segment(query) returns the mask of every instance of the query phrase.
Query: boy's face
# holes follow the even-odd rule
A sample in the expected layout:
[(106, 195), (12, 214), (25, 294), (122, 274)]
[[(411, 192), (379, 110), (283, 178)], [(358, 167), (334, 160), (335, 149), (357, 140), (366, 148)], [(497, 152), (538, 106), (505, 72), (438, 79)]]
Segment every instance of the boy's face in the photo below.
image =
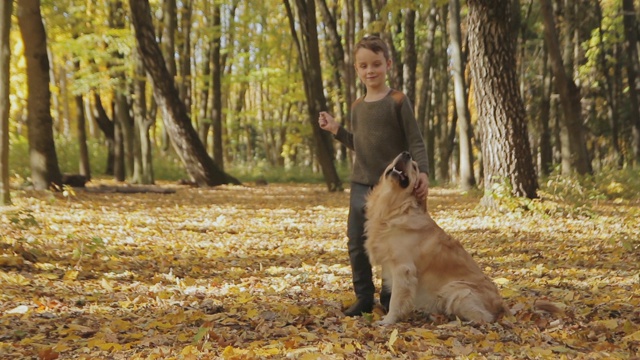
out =
[(386, 60), (382, 52), (376, 53), (368, 49), (362, 48), (355, 53), (355, 68), (359, 78), (365, 85), (369, 89), (376, 89), (385, 86), (386, 76), (387, 72), (390, 68), (391, 64), (391, 60)]

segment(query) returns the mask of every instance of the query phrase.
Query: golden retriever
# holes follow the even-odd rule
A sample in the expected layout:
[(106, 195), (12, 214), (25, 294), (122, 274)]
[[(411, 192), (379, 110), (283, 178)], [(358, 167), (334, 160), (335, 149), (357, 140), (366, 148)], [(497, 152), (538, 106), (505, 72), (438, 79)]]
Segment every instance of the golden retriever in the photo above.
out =
[(434, 222), (427, 211), (425, 202), (417, 199), (412, 193), (419, 171), (416, 163), (408, 152), (402, 152), (385, 170), (378, 183), (367, 197), (365, 230), (367, 237), (365, 248), (372, 264), (381, 266), (384, 283), (392, 289), (388, 313), (380, 323), (387, 324), (395, 323), (412, 310), (419, 309), (431, 313), (439, 313), (475, 322), (494, 322), (507, 310), (496, 286), (481, 270), (468, 252), (464, 250), (460, 242), (450, 236)]

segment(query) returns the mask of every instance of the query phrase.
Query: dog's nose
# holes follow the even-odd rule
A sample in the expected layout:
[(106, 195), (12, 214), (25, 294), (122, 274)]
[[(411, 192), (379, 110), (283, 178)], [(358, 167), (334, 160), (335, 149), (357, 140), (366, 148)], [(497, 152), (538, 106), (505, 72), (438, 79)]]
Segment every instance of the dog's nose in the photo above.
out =
[(409, 159), (411, 158), (411, 154), (407, 151), (403, 151), (401, 154), (402, 157), (405, 158), (409, 158)]

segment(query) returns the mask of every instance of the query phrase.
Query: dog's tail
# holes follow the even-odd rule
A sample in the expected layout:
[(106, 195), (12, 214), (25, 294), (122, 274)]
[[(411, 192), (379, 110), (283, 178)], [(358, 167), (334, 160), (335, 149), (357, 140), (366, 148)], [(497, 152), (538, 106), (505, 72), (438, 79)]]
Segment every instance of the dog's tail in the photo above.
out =
[(533, 304), (534, 309), (547, 312), (553, 315), (563, 314), (564, 312), (565, 311), (556, 304), (550, 301), (543, 299), (536, 299)]

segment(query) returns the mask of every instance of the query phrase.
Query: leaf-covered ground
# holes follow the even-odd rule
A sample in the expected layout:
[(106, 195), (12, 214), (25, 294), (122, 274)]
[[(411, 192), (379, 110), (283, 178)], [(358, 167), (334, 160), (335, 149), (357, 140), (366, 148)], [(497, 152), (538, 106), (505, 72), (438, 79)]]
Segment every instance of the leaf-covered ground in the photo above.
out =
[[(0, 209), (0, 359), (255, 359), (426, 359), (430, 358), (545, 359), (628, 359), (637, 357), (640, 346), (640, 281), (639, 274), (640, 202), (625, 200), (595, 203), (588, 211), (571, 211), (490, 213), (477, 208), (479, 197), (437, 188), (430, 190), (429, 206), (435, 219), (446, 230), (458, 237), (499, 287), (513, 314), (495, 324), (468, 324), (418, 313), (396, 326), (382, 327), (373, 324), (382, 314), (378, 308), (369, 318), (344, 318), (340, 309), (353, 299), (345, 238), (348, 192), (328, 194), (321, 185), (272, 185), (264, 186), (226, 186), (205, 189), (175, 186), (175, 194), (142, 194), (96, 193), (79, 190), (74, 193), (22, 192), (13, 194), (14, 207)], [(533, 309), (535, 299), (549, 299), (565, 311), (554, 315)]]

